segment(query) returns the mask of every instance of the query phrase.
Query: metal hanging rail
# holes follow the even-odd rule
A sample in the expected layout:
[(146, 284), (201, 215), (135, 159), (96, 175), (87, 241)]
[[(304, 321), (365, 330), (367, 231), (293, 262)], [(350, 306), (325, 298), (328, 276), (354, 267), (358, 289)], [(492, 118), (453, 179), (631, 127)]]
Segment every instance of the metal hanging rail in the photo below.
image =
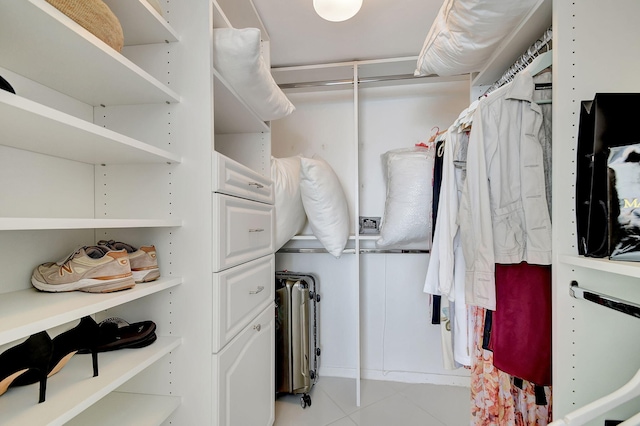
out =
[[(360, 254), (403, 254), (430, 253), (430, 250), (410, 249), (383, 249), (365, 248), (361, 248), (359, 251)], [(328, 253), (326, 249), (322, 248), (282, 248), (277, 251), (277, 253)], [(355, 249), (346, 249), (342, 252), (345, 254), (355, 254)]]
[(485, 94), (488, 94), (511, 81), (512, 81), (516, 74), (527, 67), (538, 55), (550, 49), (550, 44), (552, 40), (552, 28), (548, 28), (544, 33), (534, 44), (530, 46), (524, 54), (514, 62), (495, 83), (488, 88)]
[[(414, 80), (423, 80), (436, 83), (437, 82), (441, 82), (460, 81), (469, 79), (467, 75), (445, 77), (433, 76), (416, 76), (412, 74), (401, 74), (395, 75), (373, 77), (363, 77), (358, 79), (358, 83), (362, 84), (393, 81)], [(347, 79), (342, 79), (319, 81), (288, 83), (282, 83), (277, 85), (283, 90), (304, 88), (319, 87), (349, 86), (353, 86), (354, 80), (349, 78)]]
[(580, 288), (577, 281), (571, 281), (570, 295), (577, 299), (583, 299), (606, 307), (638, 318), (640, 318), (640, 305), (635, 303), (586, 289)]

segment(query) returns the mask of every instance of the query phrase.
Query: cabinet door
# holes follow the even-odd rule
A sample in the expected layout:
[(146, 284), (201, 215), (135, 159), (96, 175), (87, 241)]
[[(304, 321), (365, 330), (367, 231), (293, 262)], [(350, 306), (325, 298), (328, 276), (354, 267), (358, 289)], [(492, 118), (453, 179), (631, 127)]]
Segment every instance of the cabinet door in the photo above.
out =
[(214, 253), (214, 270), (219, 271), (273, 253), (273, 223), (274, 217), (272, 205), (265, 204), (220, 194), (214, 194), (214, 210), (217, 214), (217, 220), (214, 224), (214, 240), (217, 244), (217, 253)]
[(275, 271), (275, 264), (274, 255), (263, 257), (229, 269), (213, 274), (213, 352), (217, 353), (223, 347), (245, 327), (268, 305), (273, 302), (275, 294), (275, 287), (273, 282)]
[(275, 349), (274, 334), (275, 308), (272, 304), (260, 314), (260, 315), (217, 355), (213, 355), (214, 411), (218, 426), (237, 426), (241, 425), (262, 426), (272, 425), (274, 421), (275, 400), (274, 363)]

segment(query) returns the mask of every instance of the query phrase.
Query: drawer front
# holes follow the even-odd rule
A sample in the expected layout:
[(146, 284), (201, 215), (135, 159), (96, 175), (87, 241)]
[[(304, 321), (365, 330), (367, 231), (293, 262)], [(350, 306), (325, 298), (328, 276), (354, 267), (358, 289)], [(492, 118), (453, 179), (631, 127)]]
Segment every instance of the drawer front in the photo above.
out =
[(254, 320), (228, 345), (218, 354), (213, 356), (213, 402), (214, 424), (221, 426), (237, 426), (241, 425), (270, 426), (274, 423), (275, 397), (275, 330), (274, 305), (271, 304)]
[(220, 350), (274, 300), (275, 294), (274, 278), (275, 272), (275, 255), (271, 255), (213, 274), (213, 352), (216, 353)]
[(270, 204), (274, 204), (274, 194), (272, 181), (268, 178), (233, 160), (219, 153), (214, 152), (213, 165), (214, 163), (213, 180), (213, 191), (217, 192), (249, 199)]
[(214, 271), (220, 271), (272, 253), (274, 252), (273, 232), (274, 214), (274, 209), (272, 205), (265, 204), (220, 194), (214, 194), (214, 210), (217, 214), (217, 220), (214, 218), (214, 245), (217, 249), (214, 253)]

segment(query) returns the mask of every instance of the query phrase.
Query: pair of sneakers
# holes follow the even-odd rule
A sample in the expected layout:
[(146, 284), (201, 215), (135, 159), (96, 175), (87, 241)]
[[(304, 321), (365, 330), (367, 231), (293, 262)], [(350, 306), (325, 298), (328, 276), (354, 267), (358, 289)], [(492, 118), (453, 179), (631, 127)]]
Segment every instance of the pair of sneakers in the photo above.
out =
[(77, 290), (94, 293), (103, 293), (123, 290), (131, 288), (137, 283), (153, 281), (160, 277), (155, 248), (153, 245), (136, 248), (128, 244), (111, 240), (101, 240), (94, 246), (85, 246), (78, 249), (61, 261), (41, 264), (34, 269), (31, 279), (32, 285), (39, 290), (47, 292), (64, 292)]

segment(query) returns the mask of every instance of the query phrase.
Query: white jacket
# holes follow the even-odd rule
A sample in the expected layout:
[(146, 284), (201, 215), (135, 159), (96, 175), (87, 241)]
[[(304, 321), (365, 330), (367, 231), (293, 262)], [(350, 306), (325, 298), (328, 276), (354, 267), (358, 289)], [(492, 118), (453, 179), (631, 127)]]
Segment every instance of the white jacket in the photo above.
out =
[(463, 189), (458, 219), (460, 226), (466, 269), (465, 300), (467, 304), (495, 310), (495, 263), (512, 264), (524, 261), (534, 264), (551, 264), (551, 222), (546, 198), (542, 148), (540, 142), (542, 127), (542, 115), (540, 107), (533, 100), (534, 84), (531, 76), (524, 70), (517, 75), (511, 83), (499, 89), (480, 102), (473, 119), (467, 159), (467, 176)]

